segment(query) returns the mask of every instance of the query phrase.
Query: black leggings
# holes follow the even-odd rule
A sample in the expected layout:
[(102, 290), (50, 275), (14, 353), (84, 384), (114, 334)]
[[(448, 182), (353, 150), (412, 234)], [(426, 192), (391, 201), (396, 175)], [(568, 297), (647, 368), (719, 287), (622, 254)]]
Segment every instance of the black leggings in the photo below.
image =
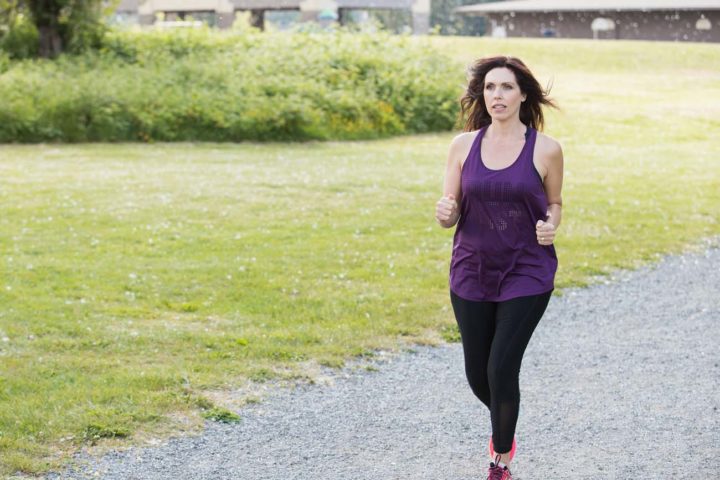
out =
[(511, 450), (519, 409), (520, 396), (519, 385), (519, 375), (523, 354), (536, 327), (548, 304), (552, 291), (537, 295), (520, 297), (500, 302), (477, 302), (460, 298), (451, 291), (451, 301), (462, 338), (466, 375), (473, 393), (490, 409), (494, 450), (498, 453), (505, 453)]

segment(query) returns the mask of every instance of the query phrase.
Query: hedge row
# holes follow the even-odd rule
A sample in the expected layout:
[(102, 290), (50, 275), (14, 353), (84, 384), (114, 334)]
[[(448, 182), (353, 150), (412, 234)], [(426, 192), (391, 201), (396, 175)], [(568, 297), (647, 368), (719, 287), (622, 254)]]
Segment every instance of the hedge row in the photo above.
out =
[(14, 61), (0, 58), (0, 142), (169, 141), (201, 140), (209, 141), (341, 139), (366, 139), (398, 134), (448, 130), (454, 127), (463, 77), (462, 68), (418, 38), (386, 34), (367, 34), (338, 31), (329, 33), (227, 33), (204, 29), (163, 32), (110, 32), (102, 50), (80, 56), (65, 56), (55, 61), (30, 60)]

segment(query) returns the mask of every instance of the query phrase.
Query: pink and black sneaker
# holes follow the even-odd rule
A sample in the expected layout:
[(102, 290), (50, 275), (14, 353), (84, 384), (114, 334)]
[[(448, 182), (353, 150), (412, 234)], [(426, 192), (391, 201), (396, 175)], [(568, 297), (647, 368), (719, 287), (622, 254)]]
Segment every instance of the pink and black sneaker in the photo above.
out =
[(496, 455), (494, 462), (490, 462), (490, 466), (488, 470), (487, 480), (512, 480), (512, 476), (510, 471), (507, 466), (499, 464), (500, 455)]
[[(517, 446), (516, 438), (514, 435), (513, 441), (510, 452), (509, 451), (510, 459), (511, 460), (512, 460), (515, 454)], [(492, 436), (491, 434), (488, 449), (489, 447), (489, 453), (491, 458), (495, 458), (496, 453), (494, 450)]]

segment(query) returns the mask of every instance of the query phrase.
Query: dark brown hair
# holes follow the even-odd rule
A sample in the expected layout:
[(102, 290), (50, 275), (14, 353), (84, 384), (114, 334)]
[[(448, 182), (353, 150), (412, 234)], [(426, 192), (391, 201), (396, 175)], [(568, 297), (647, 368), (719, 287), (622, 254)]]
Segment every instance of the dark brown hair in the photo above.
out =
[(492, 69), (505, 67), (511, 70), (514, 74), (521, 92), (526, 95), (526, 99), (521, 105), (519, 116), (521, 122), (542, 132), (544, 124), (542, 109), (543, 105), (555, 108), (559, 108), (555, 102), (548, 97), (550, 86), (547, 90), (543, 89), (528, 68), (520, 59), (508, 55), (482, 58), (474, 62), (468, 72), (469, 80), (467, 88), (460, 100), (461, 110), (458, 121), (460, 125), (464, 123), (464, 131), (471, 131), (479, 129), (492, 123), (492, 119), (486, 108), (483, 92), (486, 74)]

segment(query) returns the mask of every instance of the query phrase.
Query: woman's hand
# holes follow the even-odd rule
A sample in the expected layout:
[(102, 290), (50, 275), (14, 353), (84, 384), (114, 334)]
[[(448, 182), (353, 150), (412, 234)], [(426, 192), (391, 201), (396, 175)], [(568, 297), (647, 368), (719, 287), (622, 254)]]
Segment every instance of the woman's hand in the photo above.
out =
[[(556, 227), (554, 224), (547, 221), (538, 220), (536, 227), (536, 233), (537, 239), (539, 244), (545, 246), (550, 245), (554, 242), (556, 231)], [(552, 215), (549, 211), (547, 214), (547, 219), (549, 220)]]
[(456, 223), (459, 215), (458, 205), (453, 194), (450, 194), (441, 198), (436, 205), (436, 219), (441, 226), (448, 228)]

